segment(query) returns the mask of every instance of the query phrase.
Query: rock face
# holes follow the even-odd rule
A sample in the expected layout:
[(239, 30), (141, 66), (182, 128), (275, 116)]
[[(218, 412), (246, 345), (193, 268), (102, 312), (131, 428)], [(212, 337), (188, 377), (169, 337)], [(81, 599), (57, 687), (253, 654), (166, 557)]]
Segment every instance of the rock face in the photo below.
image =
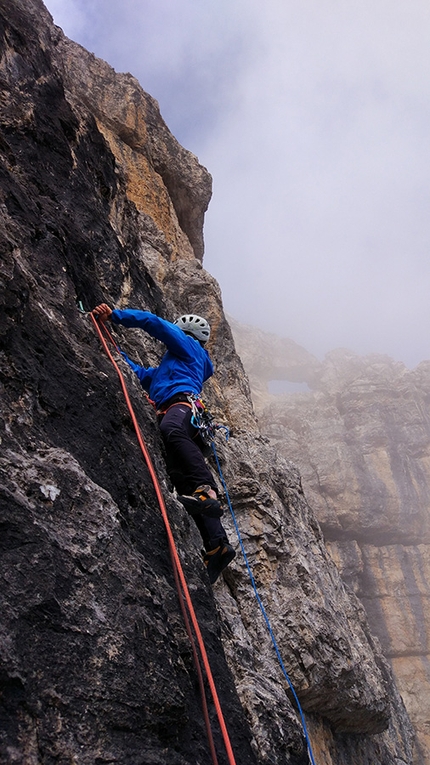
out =
[[(222, 309), (219, 286), (202, 267), (202, 221), (210, 196), (211, 178), (194, 156), (180, 148), (161, 118), (156, 104), (130, 75), (121, 75), (63, 36), (39, 0), (4, 0), (0, 3), (1, 163), (1, 242), (0, 555), (0, 761), (25, 765), (114, 763), (192, 765), (207, 762), (209, 755), (191, 650), (177, 599), (165, 530), (146, 465), (142, 461), (115, 371), (103, 354), (89, 317), (76, 309), (79, 303), (87, 310), (103, 300), (120, 307), (144, 307), (169, 319), (191, 309), (208, 317), (213, 329), (210, 351), (217, 371), (204, 394), (214, 414), (232, 428), (229, 444), (218, 442), (219, 459), (231, 494), (242, 539), (286, 667), (304, 709), (317, 765), (409, 765), (415, 758), (413, 732), (387, 663), (356, 595), (345, 585), (323, 542), (318, 523), (303, 494), (299, 473), (258, 430), (246, 378)], [(300, 719), (278, 664), (241, 555), (212, 589), (200, 558), (198, 533), (169, 489), (155, 416), (132, 373), (124, 369), (134, 407), (163, 488), (171, 524), (206, 644), (237, 765), (304, 765), (309, 762)], [(163, 349), (141, 332), (118, 330), (117, 337), (128, 354), (144, 365), (155, 365)], [(213, 708), (210, 713), (220, 765), (227, 760)], [(225, 520), (233, 540), (234, 521)]]
[(323, 364), (314, 364), (302, 377), (314, 390), (294, 395), (269, 396), (266, 385), (283, 367), (286, 379), (294, 379), (290, 372), (297, 356), (284, 346), (283, 362), (279, 360), (279, 341), (234, 324), (237, 347), (245, 352), (245, 365), (250, 368), (252, 388), (260, 373), (252, 365), (252, 358), (261, 358), (260, 344), (264, 344), (266, 359), (275, 359), (275, 364), (267, 363), (264, 376), (257, 381), (255, 401), (261, 428), (282, 456), (294, 461), (302, 475), (305, 493), (317, 515), (330, 551), (348, 585), (352, 587), (365, 607), (372, 631), (378, 637), (395, 674), (396, 682), (418, 734), (417, 761), (430, 762), (429, 598), (430, 590), (430, 362), (423, 362), (413, 371), (385, 356), (360, 357), (344, 350), (329, 353)]

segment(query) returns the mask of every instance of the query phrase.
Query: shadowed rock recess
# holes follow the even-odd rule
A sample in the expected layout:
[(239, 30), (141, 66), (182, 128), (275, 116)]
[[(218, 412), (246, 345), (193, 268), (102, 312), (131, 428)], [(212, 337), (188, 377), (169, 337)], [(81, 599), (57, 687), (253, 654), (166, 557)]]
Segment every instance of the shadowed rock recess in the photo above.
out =
[[(214, 328), (210, 348), (217, 374), (207, 387), (206, 398), (216, 416), (233, 430), (228, 446), (219, 440), (218, 449), (248, 556), (286, 666), (305, 711), (317, 765), (409, 765), (413, 760), (413, 733), (387, 663), (356, 595), (345, 586), (323, 542), (318, 523), (304, 496), (298, 471), (258, 432), (247, 381), (222, 308), (219, 286), (202, 267), (203, 244), (202, 225), (211, 192), (211, 178), (195, 157), (178, 145), (160, 116), (158, 106), (130, 74), (119, 74), (63, 35), (39, 0), (0, 0), (1, 91), (1, 292), (1, 348), (0, 717), (0, 758), (3, 763), (81, 765), (109, 763), (157, 765), (196, 765), (210, 761), (195, 671), (176, 593), (163, 523), (114, 370), (102, 352), (89, 318), (76, 310), (79, 300), (87, 310), (103, 299), (119, 307), (145, 307), (169, 319), (191, 309), (206, 316)], [(135, 410), (161, 481), (174, 534), (196, 608), (238, 765), (304, 765), (309, 761), (300, 722), (272, 648), (240, 553), (224, 578), (211, 589), (200, 559), (198, 534), (169, 490), (155, 416), (130, 372), (124, 369)], [(128, 354), (147, 365), (156, 363), (161, 348), (138, 330), (116, 334)], [(220, 765), (227, 762), (214, 710), (210, 710)]]

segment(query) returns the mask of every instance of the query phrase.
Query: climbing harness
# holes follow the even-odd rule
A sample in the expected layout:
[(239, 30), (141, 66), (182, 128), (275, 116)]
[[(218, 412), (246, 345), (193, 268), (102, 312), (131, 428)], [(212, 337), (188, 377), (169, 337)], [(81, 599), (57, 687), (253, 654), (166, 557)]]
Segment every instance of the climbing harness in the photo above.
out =
[[(235, 765), (234, 757), (201, 633), (172, 533), (161, 489), (149, 454), (144, 443), (138, 423), (129, 397), (124, 378), (109, 349), (103, 331), (120, 355), (125, 355), (115, 341), (104, 322), (97, 322), (94, 315), (89, 313), (106, 353), (118, 374), (137, 437), (153, 483), (167, 533), (175, 580), (187, 632), (190, 640), (197, 669), (202, 696), (205, 700), (203, 680), (190, 624), (190, 620), (193, 626), (218, 718), (228, 758), (229, 765)], [(245, 549), (221, 467), (215, 443), (216, 430), (224, 430), (227, 442), (229, 438), (229, 427), (215, 423), (213, 417), (199, 397), (190, 395), (188, 399), (192, 412), (191, 422), (198, 430), (204, 444), (210, 447), (213, 453), (219, 474), (253, 590), (265, 622), (282, 672), (287, 682), (297, 707), (301, 721), (310, 761), (312, 765), (316, 765), (303, 711), (293, 684), (285, 668), (280, 651), (268, 616), (258, 591)], [(214, 765), (218, 765), (212, 735), (207, 708), (204, 701), (204, 712), (209, 744)], [(190, 619), (188, 619), (185, 603), (188, 608)]]
[[(135, 429), (136, 435), (152, 481), (165, 526), (173, 565), (175, 581), (179, 584), (178, 591), (179, 599), (184, 612), (186, 603), (189, 616), (196, 638), (219, 723), (227, 755), (229, 765), (236, 765), (235, 759), (209, 662), (205, 646), (188, 587), (176, 547), (160, 485), (150, 456), (142, 436), (127, 389), (124, 377), (118, 365), (112, 355), (107, 344), (106, 338), (111, 339), (111, 334), (103, 322), (99, 324), (92, 313), (89, 314), (107, 356), (117, 372), (129, 412)], [(218, 765), (211, 732), (209, 725), (208, 736), (214, 765)], [(190, 629), (189, 635), (192, 635), (188, 617), (184, 620)], [(112, 337), (113, 344), (117, 352), (121, 352)], [(205, 711), (205, 721), (208, 725), (209, 717)], [(200, 685), (204, 697), (204, 687), (202, 681)]]

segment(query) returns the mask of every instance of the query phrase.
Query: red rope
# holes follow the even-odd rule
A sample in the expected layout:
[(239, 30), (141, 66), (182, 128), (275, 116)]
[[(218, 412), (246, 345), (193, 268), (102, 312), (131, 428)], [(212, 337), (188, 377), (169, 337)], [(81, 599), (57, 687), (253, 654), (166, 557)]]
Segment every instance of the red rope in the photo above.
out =
[(192, 650), (194, 663), (196, 668), (201, 698), (202, 700), (203, 713), (208, 741), (212, 759), (213, 765), (218, 765), (218, 761), (210, 722), (208, 707), (207, 703), (203, 676), (192, 630), (185, 604), (178, 574), (172, 554), (171, 553), (172, 566), (181, 609)]
[[(123, 375), (111, 353), (98, 323), (92, 313), (90, 315), (104, 349), (118, 375), (127, 405), (136, 433), (137, 439), (149, 471), (163, 518), (167, 534), (171, 556), (174, 564), (173, 568), (182, 588), (182, 593), (179, 592), (181, 599), (183, 592), (199, 648), (213, 700), (230, 765), (236, 765), (235, 759), (211, 670), (206, 650), (189, 591), (176, 547), (160, 485), (150, 456), (143, 439), (128, 393)], [(103, 328), (110, 334), (102, 322)]]

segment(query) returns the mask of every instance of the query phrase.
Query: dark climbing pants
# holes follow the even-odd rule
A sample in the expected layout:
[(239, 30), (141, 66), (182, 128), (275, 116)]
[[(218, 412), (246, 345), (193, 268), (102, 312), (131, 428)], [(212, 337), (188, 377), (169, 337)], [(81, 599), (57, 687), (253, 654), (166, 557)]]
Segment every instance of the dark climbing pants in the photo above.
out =
[[(209, 485), (217, 492), (217, 487), (212, 474), (205, 460), (202, 450), (203, 446), (198, 431), (191, 423), (192, 412), (189, 407), (180, 402), (169, 408), (165, 414), (159, 416), (159, 424), (166, 452), (166, 465), (169, 476), (178, 494), (191, 495), (199, 485)], [(219, 519), (198, 515), (193, 517), (201, 535), (206, 550), (214, 549), (222, 542), (227, 541), (226, 533)]]

